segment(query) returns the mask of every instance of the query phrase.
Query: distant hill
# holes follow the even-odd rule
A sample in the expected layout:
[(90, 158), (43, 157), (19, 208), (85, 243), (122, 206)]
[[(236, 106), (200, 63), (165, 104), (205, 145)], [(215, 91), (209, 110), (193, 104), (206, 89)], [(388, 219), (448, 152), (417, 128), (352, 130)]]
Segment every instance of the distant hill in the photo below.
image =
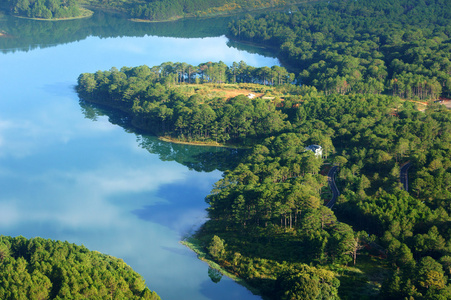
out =
[(79, 1), (75, 0), (35, 0), (7, 0), (3, 7), (12, 14), (22, 17), (42, 19), (50, 20), (55, 19), (68, 19), (88, 16), (92, 14), (92, 12), (80, 7)]
[(116, 10), (126, 13), (130, 18), (149, 21), (161, 21), (172, 20), (189, 17), (207, 17), (221, 15), (231, 14), (267, 8), (277, 7), (301, 3), (307, 1), (293, 0), (202, 0), (163, 0), (151, 1), (129, 0), (123, 1), (119, 0), (101, 1), (93, 0), (81, 0), (80, 4)]
[(0, 236), (0, 299), (139, 299), (160, 300), (159, 296), (147, 288), (142, 277), (134, 271), (120, 259), (89, 250), (83, 246), (78, 246), (67, 242), (55, 241), (49, 239), (37, 238), (27, 239), (21, 236), (17, 237)]

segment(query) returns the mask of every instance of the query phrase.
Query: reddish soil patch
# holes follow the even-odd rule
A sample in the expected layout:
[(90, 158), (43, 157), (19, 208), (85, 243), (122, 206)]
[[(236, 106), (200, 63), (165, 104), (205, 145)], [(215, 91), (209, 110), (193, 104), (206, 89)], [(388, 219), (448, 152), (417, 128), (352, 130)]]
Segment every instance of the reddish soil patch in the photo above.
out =
[(406, 101), (417, 103), (424, 105), (426, 105), (427, 107), (428, 103), (429, 102), (420, 101), (412, 100), (408, 99), (410, 100), (405, 99), (401, 99), (401, 100)]
[(2, 31), (0, 31), (0, 38), (3, 38), (1, 37), (6, 38), (11, 38), (12, 36), (7, 34), (6, 32)]
[(256, 98), (257, 97), (260, 97), (264, 95), (263, 93), (257, 93), (250, 90), (244, 89), (235, 89), (231, 90), (225, 89), (212, 89), (212, 91), (217, 92), (225, 93), (225, 97), (228, 99), (235, 97), (239, 95), (243, 95), (254, 94)]

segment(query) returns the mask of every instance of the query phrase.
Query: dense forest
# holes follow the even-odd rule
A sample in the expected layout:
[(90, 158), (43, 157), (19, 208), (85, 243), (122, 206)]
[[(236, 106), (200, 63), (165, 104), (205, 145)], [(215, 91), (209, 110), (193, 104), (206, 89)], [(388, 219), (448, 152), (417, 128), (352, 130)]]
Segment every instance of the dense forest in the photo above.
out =
[[(403, 100), (396, 96), (375, 94), (327, 95), (307, 86), (299, 87), (288, 83), (293, 77), (283, 68), (252, 68), (241, 62), (228, 67), (220, 62), (192, 66), (182, 63), (165, 63), (159, 66), (115, 69), (79, 75), (77, 89), (82, 99), (126, 111), (135, 127), (192, 141), (211, 141), (252, 145), (252, 151), (238, 166), (226, 172), (206, 200), (210, 219), (197, 234), (211, 257), (258, 288), (266, 295), (276, 299), (289, 299), (293, 295), (314, 295), (328, 299), (380, 296), (384, 299), (450, 297), (451, 287), (447, 280), (449, 273), (448, 261), (451, 253), (449, 222), (451, 189), (451, 113), (444, 106), (433, 102), (423, 111), (418, 110), (416, 102)], [(337, 179), (341, 193), (334, 212), (322, 204), (330, 199), (326, 173), (331, 163), (341, 166)], [(262, 92), (261, 96), (251, 99), (245, 95), (230, 98), (211, 95), (211, 89), (240, 89), (243, 85)], [(399, 183), (400, 167), (409, 160), (413, 166), (409, 172), (410, 194)], [(323, 157), (319, 158), (304, 148), (311, 144), (323, 145)], [(349, 264), (359, 266), (360, 259), (368, 268), (368, 274), (341, 267)]]
[(64, 19), (90, 15), (90, 12), (80, 7), (78, 0), (6, 0), (6, 7), (12, 14), (25, 17), (43, 19)]
[(451, 24), (451, 2), (444, 0), (413, 1), (409, 0), (389, 1), (358, 0), (360, 1), (326, 1), (309, 5), (301, 5), (297, 11), (270, 13), (255, 18), (250, 16), (244, 19), (234, 22), (229, 26), (231, 38), (275, 47), (280, 50), (280, 55), (292, 69), (298, 71), (303, 84), (311, 85), (327, 93), (389, 93), (403, 98), (424, 100), (436, 99), (441, 95), (451, 97)]
[[(288, 292), (280, 289), (278, 282), (287, 268), (298, 268), (300, 264), (313, 264), (317, 268), (336, 271), (341, 284), (338, 295), (343, 299), (374, 298), (377, 294), (384, 299), (398, 299), (413, 297), (417, 299), (446, 299), (450, 297), (451, 287), (448, 280), (451, 249), (450, 238), (451, 158), (451, 113), (442, 106), (434, 105), (423, 112), (416, 110), (410, 102), (401, 102), (397, 97), (370, 95), (341, 96), (330, 95), (303, 102), (289, 120), (293, 127), (292, 132), (272, 137), (254, 147), (253, 152), (236, 168), (226, 173), (206, 199), (210, 206), (208, 210), (210, 219), (199, 234), (206, 245), (212, 244), (215, 236), (222, 237), (224, 246), (220, 256), (210, 251), (211, 256), (220, 261), (230, 272), (239, 274), (276, 299)], [(306, 160), (305, 146), (315, 142), (325, 146), (330, 142), (335, 155), (323, 161), (340, 165), (337, 181), (342, 194), (333, 211), (320, 204), (330, 199), (324, 174), (328, 167), (322, 161)], [(408, 175), (411, 182), (410, 194), (403, 190), (399, 184), (400, 166), (408, 161), (414, 165)], [(344, 271), (336, 266), (349, 264), (359, 266), (359, 261), (363, 261), (362, 267), (368, 268), (366, 275), (350, 270)], [(337, 299), (328, 292), (320, 297)], [(395, 272), (390, 275), (386, 272), (391, 269)], [(318, 280), (316, 290), (322, 286)]]
[(235, 63), (230, 67), (221, 62), (217, 63), (208, 62), (195, 66), (184, 63), (173, 63), (169, 62), (153, 67), (143, 66), (130, 68), (124, 67), (120, 70), (113, 68), (108, 71), (81, 74), (78, 80), (77, 90), (83, 100), (104, 104), (123, 110), (131, 116), (133, 125), (158, 135), (171, 137), (186, 141), (202, 141), (218, 143), (244, 143), (283, 131), (289, 125), (284, 116), (276, 107), (275, 102), (270, 100), (275, 97), (266, 97), (267, 99), (251, 99), (243, 94), (226, 101), (219, 96), (211, 97), (211, 91), (229, 82), (233, 84), (227, 88), (233, 89), (239, 86), (244, 88), (259, 83), (258, 91), (271, 95), (280, 90), (289, 92), (294, 102), (302, 94), (316, 93), (315, 89), (297, 87), (285, 84), (294, 80), (294, 75), (287, 72), (285, 68), (279, 66), (256, 68), (249, 66), (243, 62)]
[(277, 7), (283, 7), (289, 5), (302, 3), (306, 0), (154, 0), (152, 1), (148, 0), (144, 1), (140, 0), (110, 0), (106, 1), (90, 0), (79, 0), (81, 4), (93, 7), (97, 7), (107, 9), (111, 9), (122, 12), (131, 18), (136, 19), (150, 21), (162, 21), (173, 20), (182, 18), (203, 17), (209, 17), (234, 14)]
[[(279, 66), (255, 68), (241, 61), (228, 66), (221, 62), (209, 62), (194, 66), (184, 63), (164, 63), (158, 66), (127, 67), (81, 74), (76, 87), (84, 106), (88, 101), (124, 112), (132, 126), (159, 135), (184, 141), (239, 145), (251, 148), (246, 156), (228, 169), (207, 198), (209, 219), (195, 236), (211, 260), (218, 262), (227, 271), (244, 279), (266, 296), (275, 299), (450, 299), (451, 292), (451, 112), (434, 100), (451, 96), (451, 2), (444, 0), (371, 0), (348, 1), (323, 1), (257, 17), (248, 16), (228, 25), (232, 39), (260, 44), (276, 49), (288, 69)], [(135, 17), (153, 20), (196, 12), (196, 0), (191, 7), (181, 5), (185, 1), (157, 1), (134, 7)], [(336, 179), (341, 194), (332, 210), (325, 206), (331, 197), (326, 174), (332, 166), (340, 167)], [(407, 191), (400, 183), (401, 168), (410, 163)], [(323, 153), (319, 158), (305, 148), (312, 144), (322, 145)], [(2, 263), (10, 257), (12, 247), (1, 247)], [(251, 91), (229, 97), (227, 91)], [(159, 9), (169, 15), (151, 15)], [(213, 0), (207, 4), (219, 5)]]
[(226, 15), (284, 6), (306, 2), (301, 0), (195, 0), (156, 0), (152, 1), (148, 0), (144, 1), (140, 0), (110, 0), (106, 1), (92, 0), (6, 0), (6, 3), (1, 3), (0, 7), (15, 15), (32, 18), (51, 19), (60, 19), (78, 17), (86, 14), (88, 12), (81, 6), (117, 11), (133, 19), (152, 21), (165, 21), (183, 18), (204, 17), (210, 17), (222, 15)]
[(130, 12), (131, 17), (140, 19), (151, 20), (165, 20), (183, 17), (209, 17), (219, 15), (239, 13), (240, 12), (288, 5), (302, 2), (303, 1), (289, 0), (287, 1), (277, 0), (207, 0), (162, 0), (158, 1), (152, 1), (143, 5), (137, 5), (132, 8)]
[(149, 290), (141, 276), (135, 272), (121, 260), (101, 253), (90, 251), (84, 247), (69, 243), (38, 238), (27, 239), (21, 236), (13, 238), (0, 235), (0, 298), (6, 300), (29, 299), (140, 299), (159, 300), (160, 298), (156, 293)]

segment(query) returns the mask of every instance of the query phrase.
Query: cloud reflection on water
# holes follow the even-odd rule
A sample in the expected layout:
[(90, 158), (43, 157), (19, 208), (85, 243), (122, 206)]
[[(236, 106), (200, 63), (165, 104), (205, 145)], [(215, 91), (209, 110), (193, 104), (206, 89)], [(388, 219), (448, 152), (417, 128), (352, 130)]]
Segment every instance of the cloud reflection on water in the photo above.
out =
[[(159, 293), (174, 299), (181, 293), (195, 294), (197, 299), (205, 299), (197, 294), (198, 285), (204, 269), (203, 264), (195, 259), (190, 251), (178, 243), (181, 234), (176, 230), (191, 226), (190, 221), (196, 213), (203, 214), (203, 209), (177, 209), (171, 211), (173, 207), (179, 208), (180, 203), (170, 202), (177, 197), (175, 191), (170, 199), (165, 197), (164, 193), (166, 189), (183, 191), (179, 198), (184, 198), (183, 189), (186, 185), (195, 185), (200, 189), (195, 195), (208, 193), (203, 189), (216, 181), (218, 174), (193, 172), (181, 165), (171, 162), (160, 163), (157, 156), (147, 153), (146, 158), (133, 151), (135, 159), (103, 159), (96, 157), (102, 162), (89, 168), (63, 165), (59, 167), (51, 164), (41, 173), (42, 169), (28, 173), (24, 167), (13, 170), (6, 168), (5, 172), (0, 172), (0, 182), (9, 184), (2, 189), (0, 197), (0, 224), (3, 234), (13, 235), (23, 235), (27, 237), (40, 236), (45, 238), (60, 239), (85, 245), (90, 249), (120, 257), (146, 278), (150, 287), (159, 286)], [(171, 212), (163, 223), (156, 219), (143, 221), (132, 212), (144, 208), (163, 212), (166, 207)], [(167, 282), (178, 282), (176, 289), (168, 287)], [(184, 207), (196, 207), (196, 203), (186, 203)]]
[[(157, 203), (167, 201), (153, 195), (158, 190), (159, 186), (176, 182), (183, 179), (186, 175), (177, 168), (170, 169), (168, 168), (155, 170), (154, 166), (131, 167), (120, 163), (110, 163), (110, 164), (97, 167), (97, 169), (80, 171), (76, 170), (61, 170), (49, 171), (42, 174), (30, 174), (26, 182), (26, 190), (10, 191), (18, 197), (11, 201), (20, 213), (20, 219), (50, 223), (57, 222), (60, 228), (71, 227), (81, 228), (95, 226), (99, 228), (117, 226), (124, 217), (124, 211), (130, 211), (145, 205), (153, 205)], [(119, 197), (127, 199), (121, 203), (110, 201), (112, 197)], [(35, 202), (30, 202), (30, 198), (36, 198)]]
[[(227, 65), (234, 61), (244, 60), (251, 65), (259, 66), (277, 63), (276, 59), (257, 57), (225, 46), (226, 38), (186, 39), (161, 38), (146, 36), (141, 38), (102, 39), (97, 37), (90, 37), (80, 42), (26, 52), (0, 54), (0, 80), (3, 88), (0, 106), (0, 234), (6, 235), (58, 239), (84, 245), (91, 249), (120, 257), (144, 277), (151, 288), (156, 289), (163, 299), (180, 299), (180, 294), (195, 300), (214, 299), (210, 292), (207, 266), (196, 258), (194, 254), (178, 243), (181, 236), (203, 221), (206, 205), (203, 199), (209, 193), (213, 183), (220, 178), (220, 172), (195, 172), (173, 161), (161, 161), (158, 155), (141, 148), (136, 140), (136, 136), (109, 122), (107, 117), (98, 117), (95, 122), (84, 117), (80, 110), (77, 96), (72, 89), (80, 73), (109, 69), (114, 66), (158, 65), (167, 61), (185, 61), (191, 64), (223, 60)], [(239, 294), (239, 299), (251, 299), (245, 289), (224, 279), (213, 288), (219, 293)], [(225, 282), (226, 289), (220, 289)]]
[[(31, 121), (27, 120), (14, 121), (8, 120), (0, 119), (0, 157), (10, 155), (16, 157), (23, 157), (31, 154), (34, 142), (31, 141), (34, 140), (40, 135), (41, 128), (34, 125)], [(20, 135), (20, 139), (15, 138)]]
[(137, 216), (144, 220), (158, 223), (173, 229), (183, 235), (191, 233), (206, 221), (206, 214), (205, 209), (207, 205), (203, 200), (207, 194), (205, 192), (211, 190), (213, 182), (204, 178), (219, 178), (221, 173), (217, 171), (212, 176), (206, 173), (196, 173), (201, 176), (191, 176), (183, 181), (175, 183), (163, 185), (158, 190), (157, 196), (163, 197), (169, 201), (162, 205), (147, 205), (134, 211)]

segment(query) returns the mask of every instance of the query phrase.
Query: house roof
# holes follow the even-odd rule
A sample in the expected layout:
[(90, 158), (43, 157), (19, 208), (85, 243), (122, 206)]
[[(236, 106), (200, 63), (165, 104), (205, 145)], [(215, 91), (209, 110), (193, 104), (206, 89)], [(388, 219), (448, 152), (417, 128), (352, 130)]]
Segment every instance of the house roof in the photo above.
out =
[(321, 146), (312, 144), (312, 145), (307, 146), (306, 149), (309, 150), (316, 152), (317, 150), (321, 150), (322, 148)]

